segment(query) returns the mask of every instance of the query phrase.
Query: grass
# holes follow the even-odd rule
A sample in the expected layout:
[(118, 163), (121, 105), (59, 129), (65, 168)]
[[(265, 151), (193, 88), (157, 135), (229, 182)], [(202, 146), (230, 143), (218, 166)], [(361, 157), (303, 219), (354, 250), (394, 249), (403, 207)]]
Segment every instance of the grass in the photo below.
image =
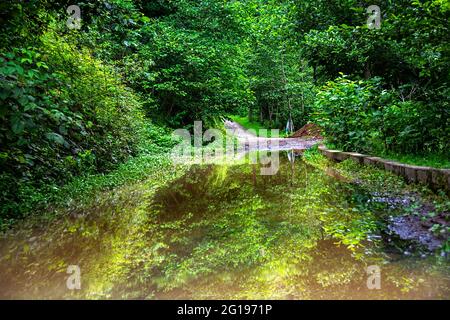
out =
[[(23, 218), (27, 217), (34, 213), (38, 212), (42, 215), (44, 211), (54, 211), (49, 208), (62, 207), (70, 207), (72, 203), (84, 204), (88, 203), (94, 199), (98, 193), (118, 187), (128, 183), (140, 181), (145, 179), (152, 173), (156, 171), (168, 171), (172, 166), (169, 156), (165, 154), (151, 155), (147, 154), (143, 154), (127, 161), (108, 173), (104, 174), (99, 173), (95, 174), (88, 174), (76, 177), (63, 186), (50, 185), (37, 189), (27, 185), (22, 186), (21, 192), (21, 202), (16, 206), (15, 211), (22, 213), (14, 217), (4, 217), (0, 216), (0, 231), (7, 229)], [(52, 216), (42, 217), (45, 219), (52, 219)]]
[[(276, 129), (274, 128), (269, 128), (259, 122), (255, 121), (250, 121), (247, 116), (242, 117), (237, 115), (232, 115), (228, 117), (233, 121), (239, 124), (245, 128), (247, 130), (254, 130), (260, 138), (261, 137), (269, 138), (271, 137), (270, 133), (270, 129)], [(286, 133), (285, 132), (280, 130), (279, 135), (279, 137), (286, 137)], [(268, 131), (261, 131), (261, 129), (264, 129)]]
[(390, 154), (385, 154), (380, 156), (383, 158), (396, 161), (407, 164), (415, 165), (420, 166), (426, 166), (438, 168), (450, 168), (450, 156), (446, 156), (437, 154), (429, 154), (425, 156), (412, 155)]
[[(141, 146), (140, 154), (120, 164), (114, 169), (105, 173), (87, 173), (73, 178), (63, 185), (49, 184), (37, 187), (30, 183), (24, 183), (20, 185), (18, 195), (19, 201), (8, 203), (2, 203), (0, 207), (0, 232), (8, 229), (20, 220), (30, 216), (37, 212), (42, 216), (46, 213), (54, 211), (53, 208), (68, 207), (74, 203), (83, 204), (90, 203), (99, 193), (146, 179), (151, 175), (161, 172), (172, 172), (174, 167), (170, 155), (170, 150), (173, 144), (172, 138), (161, 130), (150, 132), (149, 138), (154, 141), (147, 141)], [(51, 214), (43, 219), (52, 219)], [(158, 141), (159, 145), (153, 142)]]

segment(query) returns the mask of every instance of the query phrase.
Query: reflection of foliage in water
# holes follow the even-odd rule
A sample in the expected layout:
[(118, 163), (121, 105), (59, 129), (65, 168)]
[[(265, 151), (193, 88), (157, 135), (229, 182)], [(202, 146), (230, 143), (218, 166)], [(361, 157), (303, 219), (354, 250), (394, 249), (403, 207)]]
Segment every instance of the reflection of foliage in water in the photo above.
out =
[[(366, 234), (377, 230), (377, 224), (366, 195), (357, 191), (349, 184), (340, 182), (297, 160), (293, 168), (289, 162), (282, 161), (278, 175), (261, 177), (258, 165), (220, 165), (194, 166), (184, 175), (179, 171), (164, 168), (145, 183), (127, 187), (98, 201), (96, 205), (77, 213), (89, 213), (75, 219), (69, 218), (54, 225), (50, 231), (38, 233), (38, 245), (27, 252), (20, 253), (7, 272), (13, 275), (19, 261), (35, 278), (27, 285), (28, 278), (18, 272), (11, 279), (23, 285), (23, 291), (14, 295), (23, 296), (62, 297), (115, 298), (298, 298), (399, 297), (409, 292), (423, 292), (413, 289), (420, 285), (434, 283), (434, 267), (424, 264), (406, 271), (401, 263), (383, 265), (390, 291), (374, 292), (367, 291), (365, 267), (369, 264), (382, 265), (388, 262), (382, 255), (370, 254), (375, 249), (373, 245), (365, 245)], [(83, 276), (83, 290), (70, 295), (65, 288), (64, 276), (68, 264), (80, 264)], [(25, 241), (11, 247), (11, 254), (16, 254)], [(439, 293), (441, 287), (435, 285), (434, 290)], [(24, 239), (28, 239), (31, 234), (24, 234)], [(36, 291), (30, 291), (31, 285)]]
[(360, 165), (349, 159), (339, 163), (328, 160), (318, 152), (317, 148), (306, 151), (305, 158), (307, 163), (323, 170), (331, 171), (346, 180), (358, 185), (359, 189), (370, 195), (366, 200), (371, 202), (370, 208), (377, 211), (377, 215), (387, 220), (394, 216), (398, 216), (395, 220), (397, 225), (402, 225), (400, 232), (409, 237), (413, 236), (414, 241), (401, 241), (394, 233), (395, 241), (391, 241), (392, 246), (400, 250), (409, 250), (414, 247), (418, 254), (421, 251), (426, 253), (430, 250), (435, 250), (437, 254), (450, 255), (450, 230), (449, 226), (450, 210), (450, 199), (444, 190), (437, 190), (433, 191), (426, 186), (418, 184), (407, 184), (403, 178), (379, 168)]

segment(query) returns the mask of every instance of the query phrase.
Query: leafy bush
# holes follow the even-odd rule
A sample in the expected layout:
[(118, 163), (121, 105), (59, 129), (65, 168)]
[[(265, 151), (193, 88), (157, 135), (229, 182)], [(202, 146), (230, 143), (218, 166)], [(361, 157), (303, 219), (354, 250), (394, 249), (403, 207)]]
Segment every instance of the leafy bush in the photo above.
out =
[(450, 136), (449, 127), (448, 100), (443, 99), (438, 102), (432, 101), (426, 102), (407, 99), (398, 99), (401, 94), (398, 90), (383, 90), (381, 78), (373, 78), (369, 80), (351, 80), (343, 75), (334, 81), (330, 81), (322, 88), (318, 92), (312, 116), (315, 122), (323, 128), (328, 141), (343, 149), (377, 154), (389, 152), (412, 153), (418, 154), (428, 152), (444, 154), (448, 151)]
[(0, 120), (0, 160), (1, 164), (0, 181), (2, 207), (1, 212), (2, 216), (12, 214), (21, 197), (21, 189), (26, 188), (37, 188), (43, 185), (56, 183), (62, 184), (72, 177), (82, 173), (104, 171), (108, 170), (137, 152), (139, 144), (145, 134), (140, 104), (135, 95), (128, 90), (120, 83), (120, 79), (112, 70), (93, 58), (87, 50), (76, 48), (51, 31), (41, 37), (39, 47), (16, 48), (0, 55)]
[[(372, 116), (376, 111), (370, 103), (374, 97), (373, 86), (369, 85), (364, 85), (363, 81), (353, 81), (341, 76), (335, 81), (329, 81), (317, 94), (317, 98), (314, 107), (313, 115), (314, 122), (323, 128), (329, 141), (345, 149), (357, 149), (365, 151), (371, 148), (373, 139), (377, 139), (374, 135), (374, 128), (376, 134), (380, 129), (375, 127), (373, 121), (375, 117)], [(366, 128), (372, 128), (368, 132)]]

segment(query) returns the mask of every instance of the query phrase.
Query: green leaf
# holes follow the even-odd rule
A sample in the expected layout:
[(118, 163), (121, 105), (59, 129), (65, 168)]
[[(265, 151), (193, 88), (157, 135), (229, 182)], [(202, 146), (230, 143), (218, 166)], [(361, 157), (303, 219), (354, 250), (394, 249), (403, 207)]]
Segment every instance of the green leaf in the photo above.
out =
[(53, 132), (49, 133), (47, 133), (46, 136), (49, 141), (54, 142), (61, 145), (64, 145), (65, 141), (65, 140), (60, 134)]
[(18, 116), (13, 116), (11, 119), (11, 128), (13, 132), (13, 133), (17, 135), (22, 133), (25, 127), (25, 124), (22, 118)]

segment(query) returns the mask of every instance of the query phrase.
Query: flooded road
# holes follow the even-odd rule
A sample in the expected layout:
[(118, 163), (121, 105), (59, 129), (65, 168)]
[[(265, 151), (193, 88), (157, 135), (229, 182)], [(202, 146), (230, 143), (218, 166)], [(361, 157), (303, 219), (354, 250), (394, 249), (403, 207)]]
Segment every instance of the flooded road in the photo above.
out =
[(256, 133), (245, 129), (239, 124), (235, 122), (226, 120), (224, 123), (225, 128), (231, 133), (246, 150), (293, 150), (304, 150), (309, 148), (318, 143), (322, 142), (322, 139), (312, 137), (292, 138), (268, 138), (257, 136)]
[[(285, 151), (280, 156), (280, 167), (276, 175), (260, 175), (258, 164), (236, 163), (191, 166), (183, 173), (160, 177), (154, 176), (143, 182), (121, 188), (104, 194), (91, 206), (72, 209), (62, 218), (37, 227), (23, 226), (4, 236), (0, 243), (0, 298), (127, 299), (441, 299), (450, 299), (450, 276), (448, 260), (434, 255), (413, 254), (406, 256), (385, 235), (387, 217), (396, 214), (395, 210), (370, 200), (371, 196), (350, 183), (335, 178), (306, 164), (299, 156), (291, 163)], [(69, 265), (79, 266), (81, 290), (70, 290), (67, 285)], [(379, 283), (369, 271), (368, 266), (375, 266)]]

